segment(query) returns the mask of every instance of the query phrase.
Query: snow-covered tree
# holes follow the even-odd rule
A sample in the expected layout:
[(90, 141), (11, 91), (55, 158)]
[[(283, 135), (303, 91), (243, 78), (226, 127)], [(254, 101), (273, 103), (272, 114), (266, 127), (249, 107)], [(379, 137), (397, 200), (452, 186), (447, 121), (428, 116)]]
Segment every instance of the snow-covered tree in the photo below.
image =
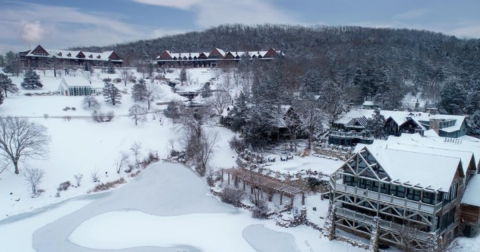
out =
[(466, 104), (465, 104), (469, 114), (473, 114), (475, 111), (480, 110), (480, 81), (477, 81), (473, 83), (472, 87), (468, 92), (466, 100)]
[(450, 114), (461, 114), (465, 106), (466, 94), (464, 90), (460, 85), (455, 82), (447, 82), (444, 86), (440, 94), (440, 105)]
[(467, 127), (468, 125), (468, 133), (471, 135), (476, 136), (480, 136), (480, 110), (477, 110), (468, 120)]
[(232, 104), (232, 100), (230, 94), (225, 90), (216, 90), (213, 94), (208, 100), (207, 103), (216, 111), (218, 115), (221, 115), (224, 110), (225, 109), (230, 105)]
[(27, 182), (31, 188), (32, 194), (33, 196), (37, 196), (40, 183), (43, 181), (43, 178), (46, 172), (38, 168), (26, 168), (25, 171), (24, 176)]
[(318, 102), (313, 98), (305, 98), (295, 103), (294, 107), (296, 112), (299, 116), (301, 124), (301, 128), (308, 134), (308, 148), (311, 149), (312, 138), (314, 137), (315, 133), (323, 128), (322, 122), (325, 118), (324, 114), (318, 107)]
[(229, 112), (229, 115), (232, 119), (231, 129), (236, 132), (240, 131), (244, 126), (246, 123), (248, 112), (248, 105), (247, 107), (248, 102), (247, 98), (244, 92), (241, 92), (239, 96), (236, 100), (234, 104), (234, 108)]
[(147, 120), (147, 109), (137, 104), (136, 104), (129, 108), (129, 117), (134, 121), (136, 126), (138, 125), (138, 122), (146, 122)]
[(18, 93), (19, 91), (19, 90), (16, 84), (12, 83), (12, 80), (6, 75), (2, 73), (0, 73), (0, 90), (3, 90), (3, 92), (5, 95), (5, 97), (8, 97), (7, 93), (9, 92), (12, 93)]
[(10, 51), (6, 53), (5, 60), (5, 65), (3, 70), (5, 73), (9, 73), (18, 77), (18, 76), (20, 72), (20, 67), (19, 62), (18, 55), (14, 53), (11, 51)]
[(125, 69), (121, 71), (120, 76), (123, 81), (125, 86), (126, 86), (132, 75), (132, 73), (127, 69)]
[(105, 85), (103, 89), (103, 93), (105, 100), (106, 103), (111, 103), (112, 105), (121, 104), (121, 101), (122, 95), (120, 91), (113, 83), (105, 82)]
[(371, 118), (368, 119), (366, 127), (366, 130), (371, 133), (374, 137), (374, 138), (379, 139), (385, 138), (386, 136), (384, 128), (386, 120), (385, 120), (384, 116), (380, 113), (380, 109), (376, 108), (374, 111), (374, 113)]
[(0, 67), (3, 67), (1, 68), (5, 67), (5, 59), (3, 55), (0, 55)]
[(47, 135), (46, 136), (47, 128), (41, 125), (30, 121), (28, 119), (15, 117), (0, 117), (0, 155), (13, 163), (15, 169), (15, 173), (19, 175), (19, 163), (20, 159), (44, 157), (48, 152), (46, 148), (51, 138)]
[(115, 72), (114, 64), (110, 61), (108, 61), (107, 68), (107, 73), (110, 74), (114, 74)]
[(182, 68), (180, 72), (180, 80), (182, 84), (186, 81), (187, 81), (187, 77), (186, 68)]
[(94, 96), (88, 95), (89, 96), (85, 96), (82, 101), (83, 108), (86, 109), (98, 110), (99, 109), (101, 105), (100, 103)]
[(21, 84), (22, 87), (26, 89), (33, 89), (42, 88), (43, 86), (43, 85), (40, 80), (40, 76), (34, 71), (31, 69), (29, 69), (25, 74), (23, 82)]
[(138, 83), (134, 84), (134, 85), (132, 88), (132, 97), (135, 102), (142, 102), (147, 100), (147, 90), (146, 83), (144, 79), (140, 79)]
[(329, 123), (331, 124), (343, 113), (345, 104), (345, 92), (341, 88), (334, 80), (328, 79), (322, 85), (320, 92), (320, 96), (318, 99), (320, 109), (323, 111), (328, 118)]

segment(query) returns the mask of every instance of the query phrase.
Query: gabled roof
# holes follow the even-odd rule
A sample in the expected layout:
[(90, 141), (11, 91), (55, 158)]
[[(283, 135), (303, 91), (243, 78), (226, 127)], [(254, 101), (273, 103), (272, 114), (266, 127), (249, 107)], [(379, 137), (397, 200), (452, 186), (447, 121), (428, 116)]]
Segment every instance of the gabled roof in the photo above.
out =
[[(455, 120), (453, 126), (443, 128), (439, 131), (452, 132), (460, 130), (462, 125), (465, 121), (466, 117), (457, 115), (432, 115), (428, 113), (418, 112), (398, 111), (380, 110), (380, 114), (384, 116), (386, 119), (390, 118), (396, 122), (400, 126), (408, 120), (412, 120), (416, 122), (420, 126), (423, 128), (422, 123), (428, 123), (431, 119), (444, 120)], [(350, 122), (353, 118), (359, 118), (363, 116), (367, 118), (371, 118), (374, 113), (374, 110), (366, 109), (356, 109), (348, 112), (341, 118), (335, 121), (336, 124), (346, 124)]]
[(460, 168), (461, 162), (460, 158), (437, 155), (392, 149), (384, 146), (374, 145), (363, 146), (358, 152), (366, 151), (370, 152), (392, 180), (394, 182), (427, 188), (444, 192), (448, 192), (457, 170), (463, 174), (463, 170)]
[(479, 195), (480, 189), (480, 176), (477, 174), (470, 179), (468, 186), (467, 186), (461, 202), (463, 204), (468, 204), (468, 205), (480, 207), (480, 199)]
[(356, 118), (354, 118), (349, 121), (346, 125), (348, 127), (354, 128), (357, 127), (366, 127), (367, 123), (368, 123), (368, 119), (364, 116)]
[[(79, 58), (80, 55), (84, 55), (86, 57), (81, 59), (85, 60), (108, 61), (110, 57), (115, 51), (107, 51), (100, 53), (92, 52), (65, 50), (45, 49), (39, 45), (35, 49), (30, 51), (26, 56), (29, 57), (43, 57), (52, 58), (54, 57), (58, 59), (72, 59)], [(46, 51), (49, 55), (39, 55), (33, 54), (38, 50)], [(120, 59), (115, 61), (115, 59), (111, 61), (119, 62), (124, 61)]]

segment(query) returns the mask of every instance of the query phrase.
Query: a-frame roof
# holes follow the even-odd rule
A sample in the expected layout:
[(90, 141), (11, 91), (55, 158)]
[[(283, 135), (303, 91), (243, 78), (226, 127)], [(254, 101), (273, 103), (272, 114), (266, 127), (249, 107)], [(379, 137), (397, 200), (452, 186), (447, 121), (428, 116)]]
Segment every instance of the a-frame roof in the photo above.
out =
[(387, 146), (375, 145), (363, 145), (355, 155), (359, 155), (365, 151), (369, 152), (388, 175), (393, 182), (426, 188), (439, 191), (448, 192), (457, 171), (464, 174), (461, 164), (461, 159), (457, 157), (450, 157), (438, 155), (391, 149)]

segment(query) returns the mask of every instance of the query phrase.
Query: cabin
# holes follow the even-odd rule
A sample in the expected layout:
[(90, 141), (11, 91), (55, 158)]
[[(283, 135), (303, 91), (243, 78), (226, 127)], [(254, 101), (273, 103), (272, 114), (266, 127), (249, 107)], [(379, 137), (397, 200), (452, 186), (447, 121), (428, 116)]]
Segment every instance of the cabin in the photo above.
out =
[(331, 193), (330, 203), (336, 206), (335, 226), (339, 229), (369, 239), (374, 221), (374, 217), (380, 217), (379, 228), (379, 243), (386, 246), (409, 247), (416, 251), (427, 251), (432, 240), (436, 241), (440, 247), (446, 248), (458, 235), (473, 236), (479, 231), (480, 203), (477, 197), (480, 186), (480, 178), (477, 174), (479, 161), (478, 142), (470, 142), (465, 145), (446, 142), (440, 136), (426, 137), (416, 134), (375, 141), (372, 145), (358, 145), (353, 154), (330, 178)]
[(163, 51), (156, 59), (157, 63), (160, 67), (176, 68), (191, 67), (197, 68), (198, 67), (216, 67), (220, 65), (236, 65), (240, 60), (245, 59), (253, 60), (257, 59), (261, 61), (270, 61), (279, 56), (284, 56), (282, 51), (271, 48), (266, 51), (226, 51), (219, 48), (215, 48), (209, 52), (188, 52), (174, 53), (168, 50)]
[[(429, 130), (433, 130), (439, 137), (456, 138), (461, 137), (467, 134), (467, 130), (466, 117), (457, 115), (447, 115), (433, 114), (417, 112), (380, 110), (380, 114), (384, 116), (385, 120), (384, 131), (387, 136), (399, 136), (403, 134), (407, 134), (422, 133)], [(374, 139), (370, 137), (368, 133), (364, 133), (368, 121), (374, 113), (374, 110), (366, 109), (351, 110), (332, 124), (332, 129), (329, 136), (329, 143), (332, 144), (353, 146), (359, 143), (372, 143)]]
[(62, 50), (52, 49), (46, 49), (39, 45), (32, 50), (25, 51), (19, 53), (19, 58), (22, 66), (27, 67), (57, 66), (62, 65), (87, 66), (107, 66), (108, 64), (112, 64), (116, 66), (122, 65), (123, 61), (116, 52), (112, 51), (101, 52), (101, 53), (81, 51)]

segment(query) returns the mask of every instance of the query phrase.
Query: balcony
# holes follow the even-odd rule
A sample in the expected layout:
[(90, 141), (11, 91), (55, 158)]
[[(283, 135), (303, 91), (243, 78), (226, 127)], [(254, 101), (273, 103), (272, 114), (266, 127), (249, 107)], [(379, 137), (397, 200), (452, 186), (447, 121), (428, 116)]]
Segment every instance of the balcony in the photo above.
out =
[(394, 205), (406, 209), (418, 211), (429, 214), (434, 215), (441, 209), (443, 203), (438, 203), (437, 205), (433, 205), (422, 203), (424, 202), (410, 200), (390, 195), (380, 193), (342, 184), (337, 183), (333, 185), (334, 190), (340, 192), (355, 195), (361, 198), (365, 198), (379, 202), (388, 205)]
[(348, 132), (336, 131), (331, 131), (329, 134), (330, 137), (343, 138), (353, 139), (354, 138), (360, 139), (364, 139), (373, 140), (374, 139), (372, 135), (364, 133), (352, 131)]
[[(439, 230), (435, 231), (435, 233), (430, 233), (421, 231), (417, 229), (412, 228), (402, 225), (380, 219), (379, 225), (381, 229), (388, 230), (399, 234), (403, 232), (407, 232), (414, 235), (418, 239), (426, 242), (431, 235), (437, 235)], [(374, 222), (374, 216), (365, 215), (354, 211), (342, 208), (336, 208), (336, 215), (345, 218), (373, 226)]]

